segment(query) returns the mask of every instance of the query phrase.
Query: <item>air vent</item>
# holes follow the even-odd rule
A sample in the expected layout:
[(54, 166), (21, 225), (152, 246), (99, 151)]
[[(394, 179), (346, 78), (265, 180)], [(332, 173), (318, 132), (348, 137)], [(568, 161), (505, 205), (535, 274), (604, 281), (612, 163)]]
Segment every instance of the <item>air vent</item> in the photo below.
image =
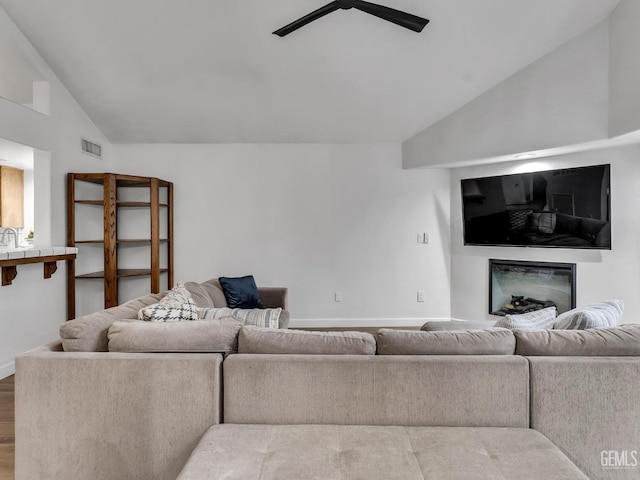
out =
[(97, 144), (85, 139), (82, 139), (82, 151), (87, 154), (91, 155), (98, 158), (102, 158), (102, 149), (101, 145)]

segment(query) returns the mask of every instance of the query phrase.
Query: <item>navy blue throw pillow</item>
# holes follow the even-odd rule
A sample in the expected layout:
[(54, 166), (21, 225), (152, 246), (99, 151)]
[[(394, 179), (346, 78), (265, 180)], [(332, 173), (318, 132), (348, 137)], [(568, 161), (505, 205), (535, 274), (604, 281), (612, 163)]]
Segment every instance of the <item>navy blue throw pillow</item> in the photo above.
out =
[(229, 308), (240, 308), (245, 309), (264, 308), (260, 298), (256, 284), (253, 276), (252, 275), (236, 278), (224, 277), (220, 277), (219, 280)]

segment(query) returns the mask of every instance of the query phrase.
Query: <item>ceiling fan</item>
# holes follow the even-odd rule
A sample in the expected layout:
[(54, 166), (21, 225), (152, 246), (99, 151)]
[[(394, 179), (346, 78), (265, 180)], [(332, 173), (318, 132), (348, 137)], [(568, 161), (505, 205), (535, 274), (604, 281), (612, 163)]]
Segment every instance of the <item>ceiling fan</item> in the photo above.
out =
[(360, 0), (335, 0), (303, 17), (273, 32), (273, 34), (283, 37), (311, 22), (339, 9), (348, 9), (355, 8), (364, 12), (378, 17), (416, 32), (421, 32), (430, 20), (418, 16), (380, 5)]

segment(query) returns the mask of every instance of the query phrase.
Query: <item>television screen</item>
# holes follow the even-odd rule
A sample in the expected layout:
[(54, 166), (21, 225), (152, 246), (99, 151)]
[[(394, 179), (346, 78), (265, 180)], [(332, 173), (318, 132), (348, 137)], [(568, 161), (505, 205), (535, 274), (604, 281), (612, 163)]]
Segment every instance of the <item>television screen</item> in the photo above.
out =
[(592, 166), (461, 180), (465, 245), (492, 245), (542, 247), (556, 247), (590, 249), (611, 249), (610, 198), (610, 165)]

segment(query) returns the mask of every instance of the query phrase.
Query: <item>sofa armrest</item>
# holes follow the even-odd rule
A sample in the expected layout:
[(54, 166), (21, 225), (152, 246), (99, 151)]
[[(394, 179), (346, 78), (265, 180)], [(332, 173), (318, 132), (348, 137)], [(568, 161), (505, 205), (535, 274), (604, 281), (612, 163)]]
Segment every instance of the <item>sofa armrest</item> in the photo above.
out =
[(221, 354), (203, 354), (76, 352), (62, 352), (59, 341), (22, 354), (16, 358), (15, 400), (16, 420), (16, 480), (43, 478), (54, 480), (118, 479), (155, 480), (175, 479), (201, 436), (211, 425), (221, 422)]
[(632, 461), (631, 452), (640, 450), (640, 404), (637, 399), (640, 389), (640, 357), (527, 357), (530, 363), (531, 393), (531, 427), (545, 435), (556, 445), (592, 480), (619, 479), (637, 479), (640, 474), (640, 467), (637, 463), (629, 468), (611, 469), (609, 453), (620, 456), (626, 451), (628, 461)]
[(284, 310), (288, 310), (288, 288), (280, 287), (258, 287), (258, 291), (262, 302), (265, 308), (276, 308), (280, 307)]

